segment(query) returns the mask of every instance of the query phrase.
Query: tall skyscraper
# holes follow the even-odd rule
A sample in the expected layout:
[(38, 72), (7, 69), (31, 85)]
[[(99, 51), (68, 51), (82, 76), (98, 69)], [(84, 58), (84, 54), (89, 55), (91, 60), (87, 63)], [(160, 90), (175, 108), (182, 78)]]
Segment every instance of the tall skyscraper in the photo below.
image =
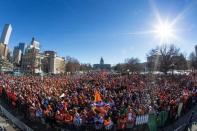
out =
[(20, 50), (18, 46), (16, 46), (15, 48), (14, 46), (13, 55), (13, 63), (18, 65), (19, 63), (20, 65), (22, 51)]
[(19, 46), (18, 46), (22, 53), (23, 55), (26, 47), (25, 43), (19, 43)]
[(37, 42), (33, 36), (31, 43), (32, 47), (38, 50), (40, 49), (40, 45), (38, 41)]
[(195, 47), (195, 52), (197, 57), (197, 44)]
[(9, 41), (12, 30), (11, 24), (5, 24), (1, 37), (0, 42), (6, 45), (10, 42)]

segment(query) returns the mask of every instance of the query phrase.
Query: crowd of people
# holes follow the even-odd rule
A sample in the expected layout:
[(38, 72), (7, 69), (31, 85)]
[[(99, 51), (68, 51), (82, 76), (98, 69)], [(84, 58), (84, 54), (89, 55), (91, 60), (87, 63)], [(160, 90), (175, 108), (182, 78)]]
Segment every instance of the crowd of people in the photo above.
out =
[[(8, 99), (13, 108), (19, 108), (20, 111), (24, 112), (26, 118), (37, 119), (43, 120), (47, 125), (52, 126), (55, 124), (62, 124), (66, 126), (75, 125), (76, 128), (85, 125), (93, 125), (97, 129), (105, 128), (106, 130), (111, 129), (116, 124), (118, 129), (132, 128), (135, 124), (136, 116), (157, 113), (161, 111), (169, 111), (169, 118), (172, 119), (179, 117), (181, 113), (183, 111), (187, 111), (192, 103), (195, 99), (197, 94), (197, 84), (196, 77), (194, 73), (187, 75), (154, 75), (126, 74), (128, 75), (115, 74), (107, 72), (92, 72), (87, 74), (75, 75), (43, 76), (43, 78), (39, 76), (21, 76), (17, 77), (10, 75), (0, 74), (0, 95), (4, 98)], [(181, 102), (182, 111), (179, 108)]]

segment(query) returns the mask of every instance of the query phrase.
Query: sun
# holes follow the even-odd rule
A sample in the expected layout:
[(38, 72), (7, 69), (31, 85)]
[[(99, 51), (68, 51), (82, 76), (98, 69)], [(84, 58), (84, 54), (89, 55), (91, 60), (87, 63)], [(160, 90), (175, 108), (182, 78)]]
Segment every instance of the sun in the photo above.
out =
[(163, 23), (159, 23), (156, 27), (155, 25), (155, 30), (156, 36), (160, 38), (162, 40), (169, 39), (174, 36), (174, 30), (172, 26), (168, 23), (166, 22), (161, 22)]

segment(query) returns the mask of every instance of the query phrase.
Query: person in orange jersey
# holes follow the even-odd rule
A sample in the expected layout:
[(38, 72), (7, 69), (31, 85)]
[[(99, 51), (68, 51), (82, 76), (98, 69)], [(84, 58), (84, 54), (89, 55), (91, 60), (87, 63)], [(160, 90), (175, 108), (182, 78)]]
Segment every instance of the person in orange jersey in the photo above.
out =
[(73, 123), (73, 117), (67, 110), (64, 115), (64, 121), (65, 123), (70, 125), (71, 124)]
[(106, 130), (111, 130), (113, 126), (113, 123), (110, 117), (107, 117), (104, 121), (104, 125)]

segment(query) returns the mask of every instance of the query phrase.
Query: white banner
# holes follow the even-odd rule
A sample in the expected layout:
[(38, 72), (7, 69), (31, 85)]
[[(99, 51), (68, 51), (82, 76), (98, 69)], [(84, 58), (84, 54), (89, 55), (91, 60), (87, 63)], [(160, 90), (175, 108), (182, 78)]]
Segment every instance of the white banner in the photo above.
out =
[(137, 116), (136, 119), (136, 123), (134, 124), (139, 125), (140, 125), (148, 123), (149, 115), (148, 114), (146, 115)]

